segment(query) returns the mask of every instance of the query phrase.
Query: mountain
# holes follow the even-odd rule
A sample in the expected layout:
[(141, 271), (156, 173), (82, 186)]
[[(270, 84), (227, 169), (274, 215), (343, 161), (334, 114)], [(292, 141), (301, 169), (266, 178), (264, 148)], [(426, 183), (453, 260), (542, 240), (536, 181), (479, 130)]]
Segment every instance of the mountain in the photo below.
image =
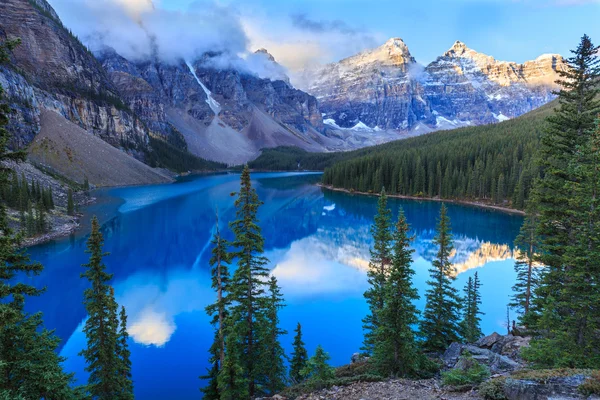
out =
[(294, 88), (285, 80), (264, 79), (228, 66), (217, 68), (213, 66), (222, 54), (207, 54), (192, 63), (181, 60), (173, 65), (156, 60), (137, 62), (129, 61), (109, 49), (97, 55), (99, 60), (127, 105), (146, 122), (150, 129), (160, 135), (175, 137), (192, 153), (201, 157), (231, 164), (239, 164), (255, 158), (262, 148), (283, 145), (291, 145), (315, 151), (325, 151), (330, 141), (324, 134), (324, 127), (316, 98)]
[(117, 90), (93, 55), (63, 26), (51, 6), (44, 0), (3, 0), (0, 4), (0, 39), (21, 38), (21, 45), (14, 50), (10, 66), (0, 66), (0, 81), (14, 111), (9, 128), (14, 132), (13, 147), (21, 147), (29, 144), (41, 128), (40, 114), (44, 110), (55, 111), (110, 143), (117, 146), (122, 139), (131, 142), (133, 151), (139, 150), (147, 141), (147, 133), (142, 123), (120, 100)]
[(230, 164), (245, 162), (258, 156), (262, 148), (283, 145), (293, 145), (313, 151), (321, 151), (345, 146), (339, 138), (328, 138), (316, 98), (292, 87), (283, 69), (266, 50), (260, 50), (256, 56), (267, 58), (280, 79), (267, 79), (233, 66), (219, 64), (223, 54), (205, 54), (197, 60), (166, 62), (156, 59), (130, 61), (108, 48), (94, 55), (65, 27), (46, 0), (3, 0), (0, 4), (0, 40), (20, 38), (22, 43), (14, 52), (10, 65), (0, 67), (0, 82), (5, 90), (13, 112), (10, 129), (15, 135), (10, 147), (21, 148), (29, 145), (42, 129), (42, 123), (53, 123), (57, 118), (40, 118), (45, 111), (53, 111), (87, 131), (143, 162), (169, 167), (160, 157), (171, 160), (188, 152), (200, 157)]
[(566, 61), (559, 55), (547, 54), (522, 64), (500, 61), (471, 49), (458, 40), (447, 52), (425, 67), (418, 64), (401, 38), (392, 38), (380, 47), (313, 70), (305, 71), (303, 78), (307, 91), (317, 97), (324, 115), (324, 121), (331, 126), (349, 129), (369, 129), (373, 131), (389, 129), (418, 133), (425, 133), (434, 130), (498, 122), (524, 114), (552, 100), (558, 72), (566, 68)]

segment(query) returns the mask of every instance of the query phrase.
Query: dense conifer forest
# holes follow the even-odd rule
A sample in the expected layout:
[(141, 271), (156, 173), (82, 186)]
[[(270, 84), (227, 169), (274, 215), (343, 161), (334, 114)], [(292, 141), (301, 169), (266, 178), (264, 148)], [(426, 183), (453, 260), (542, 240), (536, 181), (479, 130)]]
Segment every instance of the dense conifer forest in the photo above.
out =
[(264, 150), (261, 156), (249, 164), (252, 168), (274, 170), (324, 170), (323, 184), (354, 191), (378, 193), (384, 186), (389, 194), (425, 197), (476, 199), (497, 204), (507, 204), (522, 210), (529, 195), (533, 181), (540, 173), (534, 157), (545, 125), (545, 118), (551, 114), (558, 103), (554, 101), (521, 117), (496, 124), (455, 129), (451, 131), (441, 131), (349, 152), (339, 153), (310, 153), (296, 148), (284, 147)]

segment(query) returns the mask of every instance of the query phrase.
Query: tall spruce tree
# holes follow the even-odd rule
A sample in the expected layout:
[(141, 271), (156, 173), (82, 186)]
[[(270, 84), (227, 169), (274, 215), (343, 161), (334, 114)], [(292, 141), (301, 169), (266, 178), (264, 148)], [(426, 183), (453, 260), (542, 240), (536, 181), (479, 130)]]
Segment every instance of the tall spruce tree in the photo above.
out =
[(215, 329), (215, 335), (213, 343), (209, 351), (211, 355), (209, 361), (211, 365), (207, 375), (200, 378), (208, 380), (208, 384), (201, 389), (205, 399), (209, 400), (213, 399), (216, 400), (220, 399), (220, 395), (218, 385), (218, 377), (221, 369), (225, 361), (225, 323), (227, 315), (227, 307), (230, 299), (226, 296), (229, 289), (230, 278), (228, 266), (231, 260), (228, 251), (228, 242), (221, 236), (218, 208), (215, 213), (216, 218), (215, 227), (215, 233), (211, 241), (212, 247), (211, 251), (212, 255), (209, 262), (212, 267), (211, 271), (212, 279), (212, 287), (216, 292), (217, 297), (215, 302), (206, 307), (207, 314), (213, 318), (211, 322)]
[(420, 334), (423, 339), (422, 346), (426, 351), (437, 352), (442, 352), (453, 342), (460, 341), (460, 333), (459, 322), (461, 305), (457, 290), (451, 285), (455, 278), (455, 270), (450, 261), (450, 255), (453, 249), (453, 241), (451, 231), (450, 222), (445, 204), (442, 205), (437, 225), (437, 233), (433, 242), (439, 247), (436, 259), (432, 263), (432, 267), (429, 271), (431, 279), (427, 283), (429, 287), (426, 292), (426, 305), (422, 320), (420, 322)]
[(377, 338), (374, 347), (373, 360), (380, 373), (385, 376), (401, 376), (414, 375), (418, 370), (421, 357), (419, 353), (412, 326), (418, 323), (418, 311), (413, 303), (419, 298), (417, 291), (411, 282), (415, 271), (411, 267), (413, 251), (410, 247), (410, 243), (414, 238), (410, 236), (410, 228), (407, 222), (401, 207), (393, 235), (393, 243), (391, 263), (388, 276), (384, 286), (384, 304), (378, 316), (379, 324)]
[(121, 392), (120, 386), (122, 382), (119, 370), (122, 365), (117, 355), (118, 341), (118, 328), (117, 305), (109, 282), (113, 275), (107, 272), (102, 260), (108, 253), (103, 252), (103, 238), (97, 218), (93, 216), (91, 234), (88, 240), (86, 253), (90, 254), (89, 263), (82, 265), (87, 269), (81, 276), (89, 281), (92, 286), (84, 290), (84, 302), (88, 317), (83, 328), (87, 341), (87, 347), (80, 353), (86, 361), (86, 370), (89, 374), (87, 389), (93, 398), (104, 400), (118, 398)]
[(265, 300), (266, 305), (265, 309), (264, 322), (261, 323), (260, 330), (261, 341), (263, 348), (261, 351), (262, 360), (260, 369), (263, 376), (261, 383), (265, 393), (272, 396), (282, 390), (286, 385), (287, 371), (284, 363), (286, 355), (280, 342), (280, 336), (287, 334), (287, 332), (279, 328), (279, 310), (284, 307), (283, 297), (275, 276), (271, 276), (269, 280), (268, 296)]
[(464, 289), (465, 294), (463, 312), (463, 319), (460, 324), (462, 336), (467, 343), (474, 343), (483, 336), (480, 326), (481, 318), (478, 316), (484, 313), (480, 310), (481, 300), (480, 288), (481, 286), (477, 271), (473, 277), (469, 277), (466, 285)]
[(127, 314), (124, 306), (122, 306), (119, 315), (119, 327), (116, 353), (119, 363), (118, 371), (120, 392), (117, 399), (122, 400), (130, 400), (134, 399), (133, 386), (130, 355), (131, 355), (128, 344), (129, 335), (127, 331)]
[(296, 335), (294, 336), (292, 357), (290, 363), (290, 378), (292, 382), (296, 384), (300, 383), (303, 379), (302, 371), (306, 368), (308, 360), (308, 354), (306, 349), (305, 344), (302, 339), (302, 328), (299, 321), (295, 330)]
[(556, 114), (548, 119), (548, 128), (543, 137), (540, 158), (544, 176), (535, 183), (534, 198), (538, 214), (538, 233), (542, 239), (538, 258), (546, 266), (534, 300), (534, 309), (540, 312), (531, 318), (534, 328), (543, 334), (534, 340), (524, 355), (541, 366), (600, 367), (600, 353), (597, 334), (599, 323), (597, 302), (598, 270), (597, 223), (597, 195), (598, 179), (594, 165), (594, 120), (600, 112), (600, 60), (597, 55), (598, 47), (594, 46), (588, 36), (584, 35), (573, 56), (567, 60), (570, 68), (561, 74), (564, 79), (559, 82), (563, 88), (559, 93), (560, 108), (556, 109)]
[[(234, 250), (231, 254), (233, 258), (237, 260), (237, 268), (232, 278), (230, 286), (230, 294), (232, 299), (231, 312), (228, 318), (230, 340), (227, 342), (231, 345), (226, 347), (226, 363), (229, 356), (229, 363), (239, 362), (244, 378), (247, 382), (247, 393), (250, 398), (255, 397), (261, 389), (256, 387), (260, 382), (262, 373), (258, 368), (262, 356), (260, 352), (264, 346), (260, 343), (259, 326), (264, 320), (265, 291), (268, 285), (269, 270), (265, 267), (268, 261), (263, 255), (264, 241), (258, 222), (257, 216), (258, 208), (262, 203), (251, 183), (249, 168), (245, 166), (241, 175), (241, 186), (235, 202), (236, 219), (229, 224), (235, 236), (232, 245)], [(232, 365), (233, 370), (238, 369)]]
[(519, 234), (515, 240), (515, 245), (517, 252), (517, 258), (515, 263), (516, 281), (512, 288), (513, 291), (512, 300), (509, 305), (518, 312), (520, 321), (528, 326), (528, 319), (530, 311), (532, 307), (533, 296), (539, 283), (539, 269), (535, 265), (537, 255), (539, 251), (540, 241), (537, 232), (537, 212), (532, 207), (528, 207), (527, 214), (521, 227)]
[(373, 246), (370, 250), (370, 255), (369, 268), (367, 272), (369, 287), (364, 294), (369, 308), (369, 313), (363, 320), (364, 339), (362, 348), (366, 353), (371, 354), (377, 341), (377, 337), (379, 325), (378, 317), (384, 305), (385, 289), (385, 285), (391, 262), (392, 231), (391, 212), (387, 206), (387, 197), (384, 187), (381, 191), (378, 202), (377, 213), (375, 216), (374, 223), (371, 227), (371, 233), (373, 240)]
[[(21, 235), (13, 232), (9, 225), (4, 201), (0, 201), (0, 399), (75, 399), (75, 393), (70, 386), (73, 377), (63, 371), (61, 364), (65, 359), (57, 354), (59, 340), (53, 333), (44, 328), (41, 313), (30, 314), (26, 313), (24, 307), (27, 297), (40, 295), (44, 292), (27, 283), (31, 277), (39, 274), (43, 268), (42, 264), (30, 262), (28, 255), (21, 248)], [(22, 151), (11, 152), (7, 148), (10, 137), (9, 132), (5, 129), (10, 111), (9, 107), (2, 101), (4, 90), (0, 84), (0, 193), (9, 185), (8, 177), (13, 176), (13, 185), (16, 173), (8, 167), (8, 162), (22, 162), (25, 155)], [(18, 41), (0, 42), (0, 64), (8, 62), (8, 53), (17, 45)]]

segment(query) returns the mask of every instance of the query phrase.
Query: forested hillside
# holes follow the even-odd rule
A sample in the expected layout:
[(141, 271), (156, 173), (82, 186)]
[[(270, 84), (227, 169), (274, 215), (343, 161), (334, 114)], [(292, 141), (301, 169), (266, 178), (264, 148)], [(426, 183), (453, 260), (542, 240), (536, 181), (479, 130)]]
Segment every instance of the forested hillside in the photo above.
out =
[(316, 154), (289, 147), (266, 150), (250, 166), (257, 169), (292, 170), (300, 169), (325, 170), (323, 183), (345, 189), (364, 192), (379, 192), (383, 186), (389, 193), (413, 196), (478, 199), (501, 204), (507, 202), (515, 208), (522, 208), (530, 190), (532, 181), (538, 174), (533, 155), (539, 143), (539, 138), (545, 124), (545, 117), (551, 114), (557, 103), (553, 102), (534, 111), (513, 120), (491, 125), (462, 128), (450, 131), (442, 131), (350, 152), (342, 153)]

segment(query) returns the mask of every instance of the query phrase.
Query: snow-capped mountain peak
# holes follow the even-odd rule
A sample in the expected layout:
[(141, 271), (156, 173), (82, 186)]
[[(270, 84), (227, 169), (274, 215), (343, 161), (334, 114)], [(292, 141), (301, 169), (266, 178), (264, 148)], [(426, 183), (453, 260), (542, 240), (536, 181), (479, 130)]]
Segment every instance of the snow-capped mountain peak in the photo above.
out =
[(255, 54), (264, 54), (270, 61), (275, 62), (277, 62), (276, 61), (273, 55), (269, 53), (267, 49), (263, 48), (260, 48), (255, 51)]
[(403, 65), (415, 63), (415, 59), (411, 54), (408, 47), (401, 38), (391, 38), (381, 46), (374, 49), (365, 51), (345, 59), (340, 62), (342, 64), (358, 67), (368, 64), (376, 64), (384, 66), (403, 66)]
[(418, 65), (403, 40), (399, 38), (391, 38), (379, 47), (328, 65), (308, 74), (306, 88), (318, 99), (328, 125), (351, 129), (359, 123), (371, 129), (393, 130), (415, 133), (460, 126), (493, 123), (516, 117), (546, 103), (554, 98), (552, 91), (559, 72), (567, 68), (565, 60), (559, 55), (547, 54), (521, 64), (497, 60), (493, 57), (473, 50), (461, 41), (455, 41), (451, 48), (424, 68)]

